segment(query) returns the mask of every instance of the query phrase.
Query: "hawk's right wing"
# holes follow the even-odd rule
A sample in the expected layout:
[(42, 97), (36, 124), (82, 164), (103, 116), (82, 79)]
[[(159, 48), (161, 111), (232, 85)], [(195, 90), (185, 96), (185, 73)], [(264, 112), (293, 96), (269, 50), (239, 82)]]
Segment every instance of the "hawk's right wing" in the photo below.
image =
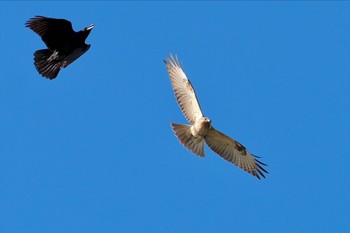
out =
[(171, 55), (165, 62), (166, 66), (171, 82), (177, 101), (183, 113), (188, 121), (193, 125), (197, 118), (204, 117), (197, 99), (196, 94), (190, 81), (187, 77), (182, 68), (176, 56), (176, 59)]

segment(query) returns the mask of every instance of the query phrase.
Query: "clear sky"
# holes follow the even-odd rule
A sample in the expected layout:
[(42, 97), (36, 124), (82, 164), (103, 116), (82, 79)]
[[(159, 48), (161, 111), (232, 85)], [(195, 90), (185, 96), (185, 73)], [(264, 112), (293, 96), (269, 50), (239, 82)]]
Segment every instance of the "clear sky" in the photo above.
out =
[[(349, 180), (350, 86), (350, 2), (344, 2), (168, 2), (9, 2), (0, 3), (1, 34), (0, 105), (0, 233), (33, 233), (120, 232), (151, 233), (272, 232), (296, 233), (305, 232), (350, 232), (350, 184)], [(214, 127), (237, 140), (269, 165), (266, 179), (259, 180), (224, 160), (206, 147), (206, 158), (202, 159), (188, 151), (180, 144), (170, 128), (170, 122), (187, 123), (176, 102), (163, 61), (170, 53), (177, 54), (196, 91), (204, 114), (212, 119)], [(37, 73), (33, 64), (33, 51), (46, 48), (39, 36), (24, 26), (25, 21), (36, 15), (69, 19), (77, 32), (92, 22), (95, 26), (86, 42), (92, 46), (87, 53), (61, 72), (55, 80), (46, 80)]]

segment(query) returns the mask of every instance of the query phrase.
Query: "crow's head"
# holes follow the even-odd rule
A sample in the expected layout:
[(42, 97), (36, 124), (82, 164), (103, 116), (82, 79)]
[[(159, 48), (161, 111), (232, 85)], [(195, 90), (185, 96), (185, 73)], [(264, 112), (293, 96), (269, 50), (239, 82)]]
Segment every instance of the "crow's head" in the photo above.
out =
[(89, 35), (91, 31), (94, 27), (94, 26), (92, 23), (90, 26), (86, 27), (79, 32), (77, 33), (80, 34), (79, 36), (84, 42), (86, 39)]

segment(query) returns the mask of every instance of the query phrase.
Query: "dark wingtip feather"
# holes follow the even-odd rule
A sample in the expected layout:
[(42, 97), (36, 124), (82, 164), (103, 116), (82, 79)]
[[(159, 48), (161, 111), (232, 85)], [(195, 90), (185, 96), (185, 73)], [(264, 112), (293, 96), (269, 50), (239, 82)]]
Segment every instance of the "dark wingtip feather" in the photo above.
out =
[(268, 171), (264, 169), (261, 165), (257, 164), (258, 168), (262, 170), (263, 172), (268, 173)]
[[(258, 173), (263, 177), (266, 178), (262, 171), (258, 169), (257, 168)], [(260, 179), (260, 178), (259, 177), (259, 179)]]
[(265, 166), (269, 166), (268, 165), (258, 160), (255, 160), (260, 164)]
[(259, 174), (264, 178), (266, 178), (264, 174), (265, 173), (269, 174), (269, 172), (262, 166), (268, 166), (268, 165), (258, 160), (258, 158), (262, 158), (261, 157), (254, 155), (253, 156), (255, 157), (256, 167), (257, 165), (256, 171), (254, 175), (260, 180), (260, 178)]

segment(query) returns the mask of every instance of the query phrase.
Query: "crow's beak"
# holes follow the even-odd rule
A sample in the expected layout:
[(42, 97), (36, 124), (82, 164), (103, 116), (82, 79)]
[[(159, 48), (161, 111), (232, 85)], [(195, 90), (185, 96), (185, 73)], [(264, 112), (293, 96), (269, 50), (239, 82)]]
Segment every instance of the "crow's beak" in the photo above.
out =
[(94, 25), (92, 23), (91, 25), (85, 28), (85, 30), (89, 31), (93, 29), (94, 27)]

